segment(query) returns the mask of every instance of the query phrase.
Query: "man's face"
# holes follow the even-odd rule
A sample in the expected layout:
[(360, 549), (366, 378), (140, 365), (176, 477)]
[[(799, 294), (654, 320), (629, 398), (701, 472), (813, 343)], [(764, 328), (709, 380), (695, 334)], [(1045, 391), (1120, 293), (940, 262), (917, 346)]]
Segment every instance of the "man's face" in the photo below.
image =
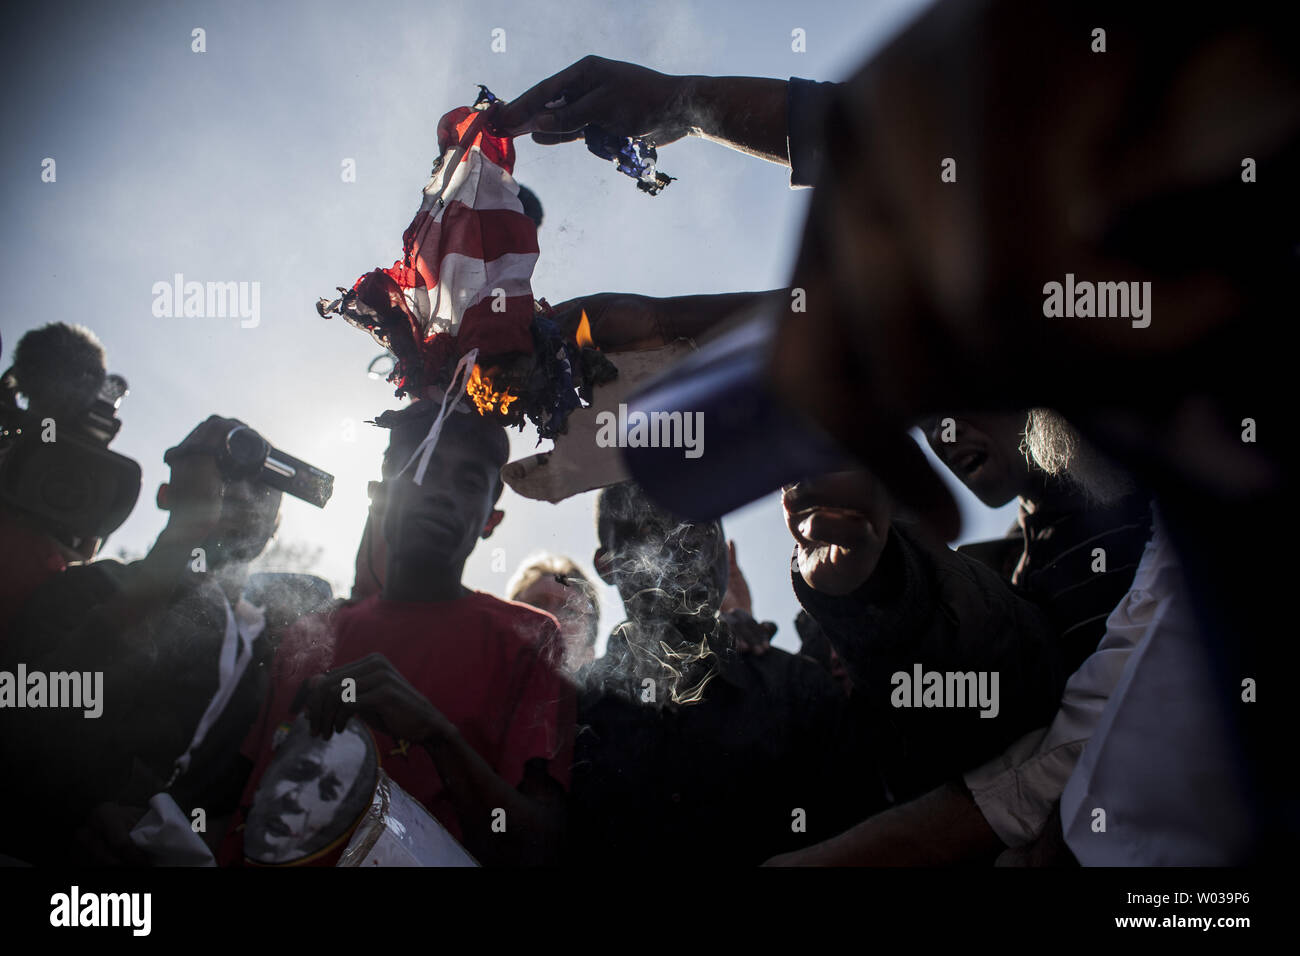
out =
[(284, 863), (314, 852), (339, 835), (350, 820), (339, 820), (343, 804), (365, 764), (367, 746), (363, 736), (351, 728), (326, 740), (311, 736), (301, 719), (277, 751), (258, 788), (246, 830), (245, 844), (248, 857), (262, 863)]
[(998, 508), (1025, 492), (1031, 469), (1020, 449), (1026, 418), (1025, 412), (965, 414), (952, 417), (952, 428), (945, 427), (947, 416), (939, 416), (927, 420), (922, 427), (930, 446), (936, 455), (986, 506)]
[(572, 672), (594, 659), (593, 618), (598, 617), (599, 612), (579, 588), (561, 584), (554, 576), (546, 573), (517, 595), (518, 601), (552, 614), (557, 619), (565, 647), (565, 667)]
[[(479, 443), (466, 437), (459, 429), (445, 428), (430, 459), (422, 484), (416, 485), (413, 479), (416, 466), (385, 481), (384, 533), (389, 555), (410, 561), (457, 567), (466, 560), (483, 532), (493, 511), (500, 464), (491, 460)], [(414, 443), (403, 443), (390, 451), (393, 471), (403, 468), (415, 447)]]
[(208, 562), (217, 565), (252, 561), (263, 551), (277, 529), (282, 493), (256, 480), (237, 480), (224, 483), (220, 522), (210, 537), (208, 547)]
[(724, 533), (720, 522), (702, 523), (683, 522), (650, 509), (636, 518), (609, 520), (599, 561), (607, 567), (610, 581), (618, 588), (629, 616), (640, 621), (679, 620), (691, 618), (712, 619), (720, 609), (728, 578), (728, 557)]

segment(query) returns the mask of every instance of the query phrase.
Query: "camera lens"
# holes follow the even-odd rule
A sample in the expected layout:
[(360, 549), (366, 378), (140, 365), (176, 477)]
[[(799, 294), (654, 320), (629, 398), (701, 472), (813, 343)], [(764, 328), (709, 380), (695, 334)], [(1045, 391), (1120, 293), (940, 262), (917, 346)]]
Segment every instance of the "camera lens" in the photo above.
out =
[(267, 455), (268, 445), (262, 437), (251, 428), (240, 426), (231, 430), (226, 439), (226, 457), (233, 470), (240, 475), (253, 475), (260, 469)]
[(109, 374), (105, 378), (99, 393), (99, 399), (108, 403), (116, 409), (121, 400), (127, 393), (129, 389), (127, 381), (122, 376), (115, 374)]

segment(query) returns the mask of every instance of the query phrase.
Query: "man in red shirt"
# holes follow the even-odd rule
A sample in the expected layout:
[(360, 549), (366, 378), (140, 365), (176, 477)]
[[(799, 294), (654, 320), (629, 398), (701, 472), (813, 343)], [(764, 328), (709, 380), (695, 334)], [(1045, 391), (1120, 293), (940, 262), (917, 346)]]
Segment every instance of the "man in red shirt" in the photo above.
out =
[[(406, 466), (427, 432), (436, 404), (422, 401), (376, 420), (393, 431), (384, 462), (384, 533), (387, 557), (382, 591), (325, 615), (303, 618), (286, 635), (272, 669), (272, 686), (263, 715), (244, 747), (254, 766), (243, 800), (245, 816), (263, 772), (270, 763), (273, 732), (300, 709), (316, 734), (330, 738), (356, 713), (372, 727), (384, 772), (417, 799), (484, 864), (531, 864), (554, 859), (572, 758), (572, 731), (576, 720), (574, 689), (558, 674), (563, 650), (554, 617), (468, 589), (460, 582), (464, 565), (478, 538), (487, 538), (504, 515), (494, 507), (503, 489), (498, 471), (509, 455), (505, 430), (473, 413), (449, 413), (421, 485)], [(228, 863), (243, 855), (241, 826), (229, 833), (223, 856)]]

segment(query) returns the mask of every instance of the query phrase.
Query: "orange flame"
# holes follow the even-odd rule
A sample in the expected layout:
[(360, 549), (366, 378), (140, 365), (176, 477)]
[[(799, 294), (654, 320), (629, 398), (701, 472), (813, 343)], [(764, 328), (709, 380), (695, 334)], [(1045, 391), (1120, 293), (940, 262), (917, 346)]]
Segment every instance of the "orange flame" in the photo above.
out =
[(512, 394), (507, 390), (497, 391), (490, 375), (498, 370), (494, 368), (484, 372), (480, 365), (475, 364), (467, 384), (467, 393), (481, 414), (497, 411), (503, 414), (507, 413), (510, 404), (517, 400), (518, 396)]
[(581, 318), (576, 333), (575, 338), (576, 342), (579, 347), (586, 347), (595, 348), (597, 347), (592, 336), (589, 321), (584, 309), (581, 313)]

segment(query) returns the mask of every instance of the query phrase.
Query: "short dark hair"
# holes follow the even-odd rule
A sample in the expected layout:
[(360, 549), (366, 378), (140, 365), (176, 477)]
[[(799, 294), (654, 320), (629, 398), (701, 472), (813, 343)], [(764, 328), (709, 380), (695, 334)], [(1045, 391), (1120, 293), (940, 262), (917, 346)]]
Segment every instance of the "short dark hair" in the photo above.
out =
[(614, 524), (631, 520), (635, 520), (649, 508), (649, 504), (638, 486), (633, 481), (624, 481), (598, 489), (595, 505), (595, 514), (597, 538), (601, 547), (605, 547), (608, 542), (608, 535), (612, 533)]
[(717, 525), (721, 531), (722, 521), (698, 522), (683, 518), (653, 501), (639, 484), (631, 479), (600, 488), (595, 503), (596, 531), (601, 548), (608, 546), (607, 536), (613, 533), (616, 524), (634, 524), (641, 528), (650, 521), (656, 521), (662, 524)]
[[(375, 425), (391, 429), (390, 440), (383, 459), (383, 473), (385, 480), (393, 479), (426, 435), (438, 413), (441, 403), (428, 400), (419, 400), (402, 409), (385, 411), (375, 419)], [(504, 487), (498, 470), (509, 459), (509, 440), (504, 426), (475, 412), (458, 409), (447, 414), (443, 424), (443, 435), (453, 432), (471, 442), (482, 454), (484, 459), (498, 468), (494, 489), (493, 502), (498, 501)]]
[(102, 344), (90, 329), (58, 321), (27, 332), (20, 339), (14, 351), (12, 368), (6, 373), (6, 388), (18, 391), (28, 398), (29, 409), (36, 414), (56, 416), (81, 414), (94, 400), (106, 378), (106, 354)]

